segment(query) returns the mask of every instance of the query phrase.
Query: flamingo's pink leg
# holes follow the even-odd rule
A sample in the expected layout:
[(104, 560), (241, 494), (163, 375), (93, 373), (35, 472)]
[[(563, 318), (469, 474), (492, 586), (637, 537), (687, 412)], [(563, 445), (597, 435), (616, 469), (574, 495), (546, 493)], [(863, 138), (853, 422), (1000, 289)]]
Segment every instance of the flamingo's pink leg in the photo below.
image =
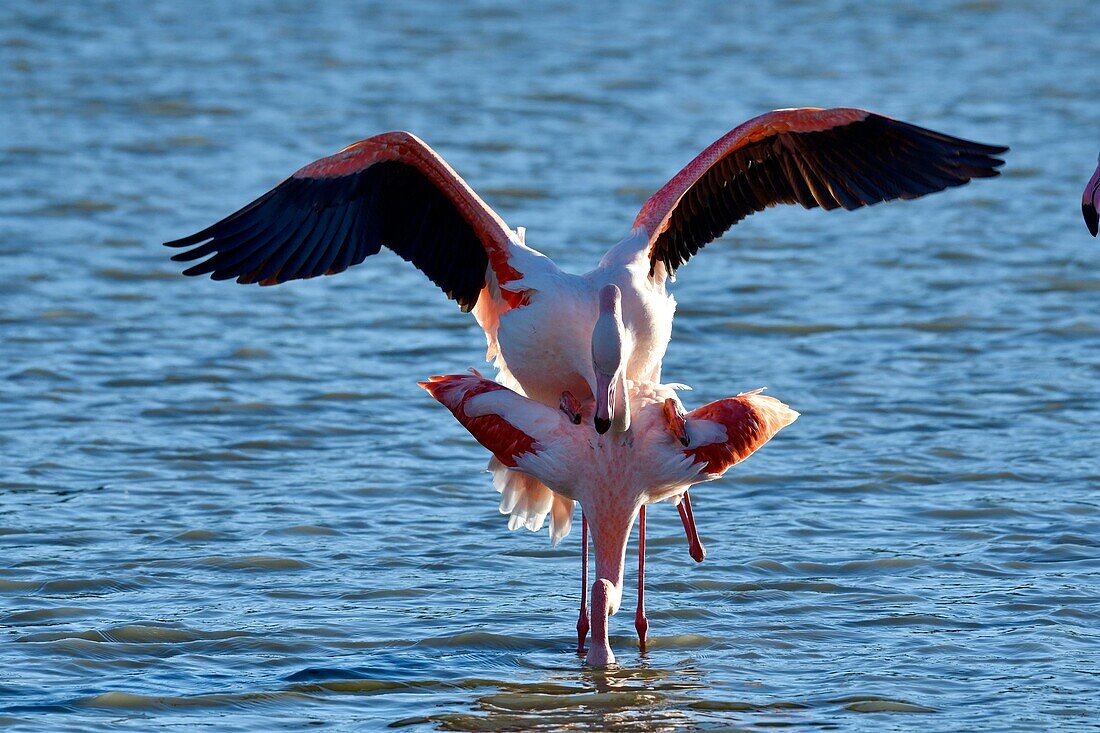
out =
[(649, 623), (644, 611), (644, 581), (645, 547), (646, 508), (643, 504), (639, 511), (639, 539), (638, 550), (639, 554), (637, 607), (635, 619), (635, 625), (639, 638), (639, 648), (641, 653), (646, 653), (646, 642)]
[(586, 603), (586, 597), (588, 585), (587, 580), (588, 558), (588, 531), (587, 520), (582, 511), (581, 535), (582, 545), (582, 590), (580, 604), (580, 614), (576, 626), (578, 637), (578, 654), (585, 654), (585, 641), (589, 631), (589, 624), (588, 611)]
[(689, 496), (686, 490), (678, 506), (678, 510), (686, 532), (689, 544), (689, 554), (697, 563), (702, 562), (706, 556), (706, 551), (699, 538), (692, 511)]

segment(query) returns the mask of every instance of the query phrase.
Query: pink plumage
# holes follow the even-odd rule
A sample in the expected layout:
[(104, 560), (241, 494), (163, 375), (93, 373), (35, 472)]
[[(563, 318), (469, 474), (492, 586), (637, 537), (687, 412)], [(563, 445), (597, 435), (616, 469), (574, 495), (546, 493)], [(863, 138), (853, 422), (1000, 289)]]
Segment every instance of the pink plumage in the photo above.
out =
[[(592, 588), (591, 627), (594, 639), (586, 661), (601, 666), (615, 661), (607, 637), (606, 616), (615, 613), (620, 605), (627, 538), (636, 519), (644, 514), (645, 505), (667, 500), (686, 502), (686, 490), (694, 484), (715, 479), (746, 458), (799, 415), (777, 399), (754, 392), (719, 400), (684, 415), (672, 390), (656, 383), (629, 384), (632, 425), (623, 433), (598, 434), (590, 419), (574, 425), (572, 409), (556, 409), (531, 400), (481, 376), (470, 374), (435, 377), (419, 384), (447, 407), (477, 440), (505, 464), (540, 481), (556, 493), (580, 503), (596, 546), (596, 580)], [(643, 645), (648, 625), (640, 604), (636, 622)], [(578, 624), (582, 643), (589, 624)], [(588, 405), (582, 405), (581, 414), (592, 415)], [(687, 446), (677, 438), (686, 434)], [(678, 422), (671, 430), (670, 418)]]

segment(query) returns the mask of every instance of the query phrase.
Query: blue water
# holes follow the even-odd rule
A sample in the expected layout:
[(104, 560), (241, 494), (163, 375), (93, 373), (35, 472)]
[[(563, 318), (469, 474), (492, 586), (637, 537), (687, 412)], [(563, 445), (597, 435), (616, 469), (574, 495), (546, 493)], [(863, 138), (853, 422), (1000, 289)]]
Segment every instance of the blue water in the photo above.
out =
[[(1070, 731), (1100, 726), (1100, 247), (1084, 230), (1077, 202), (1100, 148), (1098, 4), (995, 1), (666, 4), (356, 3), (6, 3), (0, 10), (0, 724), (15, 730), (215, 729), (600, 730), (759, 729)], [(696, 386), (688, 406), (765, 385), (803, 417), (725, 479), (692, 492), (708, 560), (690, 561), (675, 510), (664, 504), (649, 513), (650, 652), (640, 656), (632, 633), (630, 588), (611, 629), (622, 670), (591, 672), (572, 653), (579, 579), (577, 534), (552, 550), (545, 534), (508, 533), (484, 467), (486, 454), (414, 381), (483, 364), (479, 329), (410, 266), (387, 254), (336, 277), (262, 289), (183, 278), (159, 243), (197, 230), (242, 205), (306, 162), (378, 131), (409, 128), (435, 146), (529, 242), (574, 271), (585, 270), (628, 229), (640, 203), (704, 145), (755, 113), (788, 105), (859, 105), (964, 137), (1012, 146), (1004, 176), (931, 197), (845, 214), (787, 208), (753, 216), (682, 269), (674, 292), (681, 305), (664, 375)]]

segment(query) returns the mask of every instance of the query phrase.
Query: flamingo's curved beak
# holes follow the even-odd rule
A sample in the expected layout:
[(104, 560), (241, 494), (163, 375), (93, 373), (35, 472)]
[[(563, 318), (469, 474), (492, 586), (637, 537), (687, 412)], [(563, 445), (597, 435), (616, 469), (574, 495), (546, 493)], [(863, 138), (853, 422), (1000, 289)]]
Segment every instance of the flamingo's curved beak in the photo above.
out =
[(595, 373), (596, 388), (595, 393), (596, 406), (593, 421), (597, 433), (604, 434), (610, 429), (614, 415), (613, 413), (615, 401), (615, 382), (614, 375), (608, 375), (597, 369)]

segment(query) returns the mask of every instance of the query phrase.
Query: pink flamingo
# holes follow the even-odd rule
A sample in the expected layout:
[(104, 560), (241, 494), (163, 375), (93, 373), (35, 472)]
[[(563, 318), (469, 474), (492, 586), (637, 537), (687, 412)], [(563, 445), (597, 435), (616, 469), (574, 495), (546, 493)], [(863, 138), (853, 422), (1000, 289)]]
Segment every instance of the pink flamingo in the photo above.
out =
[[(713, 402), (684, 415), (679, 401), (668, 387), (652, 383), (628, 383), (634, 420), (628, 432), (599, 435), (589, 423), (575, 425), (567, 414), (524, 397), (497, 383), (475, 374), (434, 377), (420, 385), (446, 406), (480, 443), (511, 469), (535, 476), (554, 491), (582, 504), (584, 522), (591, 531), (596, 553), (596, 579), (591, 588), (591, 643), (585, 663), (602, 667), (616, 662), (608, 640), (607, 617), (617, 612), (621, 603), (627, 539), (636, 517), (639, 523), (638, 605), (634, 621), (644, 653), (649, 623), (644, 610), (645, 505), (682, 496), (690, 485), (716, 479), (796, 419), (798, 414), (776, 399), (754, 392)], [(583, 590), (577, 636), (582, 647), (588, 627)], [(582, 589), (587, 587), (587, 562), (582, 570)], [(589, 415), (595, 408), (590, 401), (585, 408)]]
[[(591, 354), (595, 370), (609, 374), (616, 386), (613, 396), (631, 416), (631, 428), (602, 436), (586, 418), (596, 413), (595, 401), (564, 400), (557, 411), (476, 374), (435, 377), (419, 384), (446, 407), (506, 467), (534, 477), (554, 491), (582, 505), (582, 528), (590, 528), (596, 545), (596, 581), (592, 587), (591, 631), (593, 641), (585, 661), (597, 667), (615, 662), (607, 636), (607, 617), (620, 606), (627, 538), (636, 516), (639, 522), (638, 605), (634, 622), (644, 653), (649, 622), (644, 612), (645, 505), (665, 500), (680, 500), (692, 484), (716, 479), (796, 419), (798, 414), (776, 399), (759, 394), (761, 390), (714, 402), (686, 414), (672, 387), (656, 383), (622, 380), (627, 330), (621, 320), (620, 290), (609, 284), (600, 290), (600, 314), (592, 331)], [(582, 598), (577, 628), (580, 651), (589, 628), (586, 611), (587, 567), (587, 534), (582, 530)]]
[[(562, 272), (551, 260), (526, 245), (523, 228), (512, 229), (426, 144), (408, 132), (392, 132), (365, 139), (304, 167), (247, 206), (195, 234), (166, 244), (189, 249), (172, 257), (178, 261), (202, 260), (184, 273), (267, 285), (341, 272), (386, 247), (417, 267), (465, 311), (471, 311), (487, 337), (487, 359), (498, 367), (498, 380), (543, 405), (557, 405), (564, 393), (595, 401), (593, 419), (598, 433), (629, 429), (625, 381), (660, 382), (663, 358), (670, 338), (675, 302), (665, 287), (677, 268), (744, 217), (777, 204), (801, 204), (804, 208), (854, 209), (884, 201), (914, 198), (997, 174), (1005, 148), (965, 141), (858, 108), (776, 110), (747, 121), (709, 146), (643, 204), (628, 235), (607, 252), (595, 269), (581, 276)], [(573, 500), (493, 460), (494, 483), (502, 495), (501, 512), (511, 514), (509, 526), (539, 530), (549, 514), (551, 539), (556, 543), (570, 532)], [(609, 283), (618, 286), (628, 335), (619, 383), (594, 368), (586, 352), (599, 309), (598, 292)], [(690, 506), (684, 493), (685, 526), (690, 525)]]
[(1082, 197), (1082, 212), (1087, 227), (1091, 234), (1095, 237), (1100, 229), (1100, 215), (1098, 211), (1100, 207), (1100, 158), (1098, 158), (1098, 166), (1085, 188)]

